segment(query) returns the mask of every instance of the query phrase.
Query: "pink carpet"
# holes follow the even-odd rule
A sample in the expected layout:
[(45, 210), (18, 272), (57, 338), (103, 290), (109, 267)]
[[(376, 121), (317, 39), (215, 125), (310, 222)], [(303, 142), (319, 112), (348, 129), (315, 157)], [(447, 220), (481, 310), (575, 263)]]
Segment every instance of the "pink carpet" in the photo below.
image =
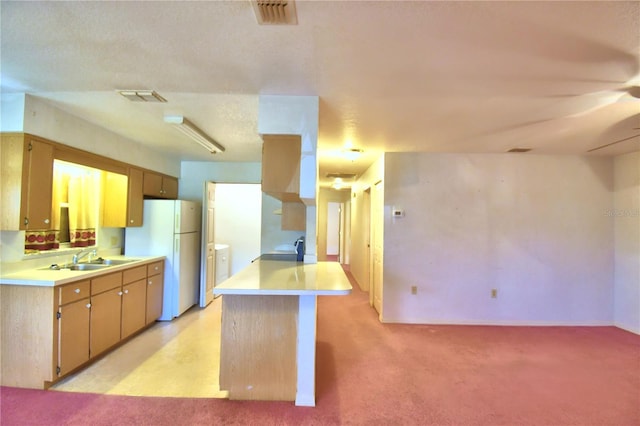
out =
[(496, 327), (472, 326), (382, 325), (369, 305), (367, 295), (356, 288), (349, 297), (320, 297), (318, 312), (317, 381), (317, 408), (294, 407), (292, 403), (240, 402), (210, 399), (131, 397), (1, 388), (1, 425), (394, 425), (603, 425), (629, 426), (640, 425), (640, 336), (612, 327)]

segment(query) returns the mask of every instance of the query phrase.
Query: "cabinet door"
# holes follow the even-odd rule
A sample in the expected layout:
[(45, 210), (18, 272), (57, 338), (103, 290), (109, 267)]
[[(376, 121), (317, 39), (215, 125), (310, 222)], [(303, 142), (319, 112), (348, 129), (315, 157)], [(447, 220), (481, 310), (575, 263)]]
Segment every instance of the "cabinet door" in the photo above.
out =
[(89, 360), (90, 305), (88, 297), (63, 306), (59, 307), (58, 312), (58, 361), (57, 365), (59, 369), (58, 376), (66, 374), (85, 362)]
[(282, 201), (299, 201), (301, 147), (300, 136), (294, 135), (264, 135), (263, 151), (262, 156), (262, 191)]
[(143, 177), (143, 194), (150, 197), (158, 198), (162, 198), (162, 176), (158, 174), (150, 172), (144, 172)]
[(0, 193), (0, 224), (2, 230), (9, 230), (16, 231), (20, 229), (24, 229), (24, 214), (21, 210), (21, 195), (23, 191), (23, 173), (22, 173), (24, 149), (24, 137), (22, 134), (0, 133), (1, 152), (0, 159), (0, 169), (2, 173)]
[(102, 227), (112, 227), (123, 228), (127, 226), (127, 199), (126, 195), (128, 192), (128, 178), (125, 174), (102, 171), (102, 200), (101, 204), (102, 214)]
[(300, 202), (283, 202), (282, 205), (281, 230), (297, 230), (304, 231), (306, 228), (306, 206)]
[(20, 229), (29, 230), (37, 230), (50, 229), (51, 225), (53, 171), (53, 146), (30, 137), (25, 141), (23, 159), (23, 182), (21, 202), (21, 212), (22, 220)]
[(122, 289), (119, 287), (91, 297), (90, 336), (90, 356), (95, 357), (107, 349), (119, 342), (121, 329), (121, 309)]
[(138, 227), (142, 226), (143, 218), (143, 171), (135, 168), (130, 168), (129, 171), (128, 196), (127, 213), (127, 227)]
[(178, 199), (178, 179), (171, 177), (163, 177), (162, 182), (162, 194), (163, 198), (172, 199)]
[(146, 279), (141, 279), (130, 284), (123, 286), (122, 305), (122, 313), (121, 336), (122, 340), (145, 326), (146, 310), (145, 306), (146, 302)]
[(146, 314), (145, 323), (148, 324), (158, 319), (162, 315), (163, 295), (163, 274), (159, 274), (157, 275), (149, 276), (147, 279), (146, 302)]

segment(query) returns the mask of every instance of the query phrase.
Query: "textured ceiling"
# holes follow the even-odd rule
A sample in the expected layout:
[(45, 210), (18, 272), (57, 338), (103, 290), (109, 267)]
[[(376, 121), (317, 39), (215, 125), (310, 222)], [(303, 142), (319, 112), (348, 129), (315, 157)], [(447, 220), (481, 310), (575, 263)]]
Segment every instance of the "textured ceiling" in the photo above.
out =
[[(611, 155), (640, 150), (640, 100), (627, 93), (630, 87), (640, 84), (640, 2), (491, 2), (297, 1), (298, 26), (259, 26), (248, 1), (158, 2), (145, 1), (131, 2), (1, 2), (1, 92), (24, 92), (47, 99), (60, 108), (131, 139), (191, 160), (211, 160), (212, 156), (162, 122), (164, 113), (184, 114), (228, 149), (213, 161), (260, 161), (261, 140), (257, 132), (258, 95), (314, 95), (320, 97), (319, 159), (321, 178), (327, 172), (361, 172), (381, 151), (476, 152), (504, 152), (513, 147), (533, 148), (532, 153), (580, 154), (610, 143), (592, 154)], [(131, 103), (116, 93), (117, 89), (154, 89), (169, 101), (165, 104)], [(347, 141), (369, 154), (352, 164), (334, 155)]]

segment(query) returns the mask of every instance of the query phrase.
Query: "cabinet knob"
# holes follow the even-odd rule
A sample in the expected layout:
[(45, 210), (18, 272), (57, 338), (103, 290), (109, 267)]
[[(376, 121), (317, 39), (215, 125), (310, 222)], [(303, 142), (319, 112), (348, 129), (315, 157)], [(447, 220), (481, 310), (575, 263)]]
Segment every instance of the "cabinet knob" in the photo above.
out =
[(77, 288), (73, 291), (77, 294), (81, 293), (80, 292), (80, 289), (78, 288)]
[(122, 296), (123, 294), (123, 292), (121, 291), (117, 293), (119, 294), (117, 295)]
[(152, 285), (152, 281), (150, 279), (148, 282), (148, 285)]
[(85, 308), (90, 308), (91, 306), (90, 302), (89, 304), (88, 302), (85, 306), (87, 307)]
[(127, 294), (128, 294), (129, 291), (128, 290), (124, 290), (124, 293)]
[(45, 224), (49, 224), (50, 222), (50, 220), (49, 219), (45, 219), (44, 222)]
[(159, 269), (159, 268), (157, 265), (154, 269), (156, 270), (154, 271), (158, 271)]
[(131, 218), (130, 223), (134, 223), (134, 220), (132, 219)]

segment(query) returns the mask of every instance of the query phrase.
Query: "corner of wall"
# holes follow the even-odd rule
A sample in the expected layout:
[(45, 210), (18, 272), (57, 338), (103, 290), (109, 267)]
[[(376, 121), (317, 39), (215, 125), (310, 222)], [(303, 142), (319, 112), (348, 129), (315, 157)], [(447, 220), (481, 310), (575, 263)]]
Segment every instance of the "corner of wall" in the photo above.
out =
[(606, 212), (613, 218), (614, 228), (614, 321), (616, 326), (640, 335), (640, 151), (615, 157), (614, 162), (614, 195), (613, 210)]

